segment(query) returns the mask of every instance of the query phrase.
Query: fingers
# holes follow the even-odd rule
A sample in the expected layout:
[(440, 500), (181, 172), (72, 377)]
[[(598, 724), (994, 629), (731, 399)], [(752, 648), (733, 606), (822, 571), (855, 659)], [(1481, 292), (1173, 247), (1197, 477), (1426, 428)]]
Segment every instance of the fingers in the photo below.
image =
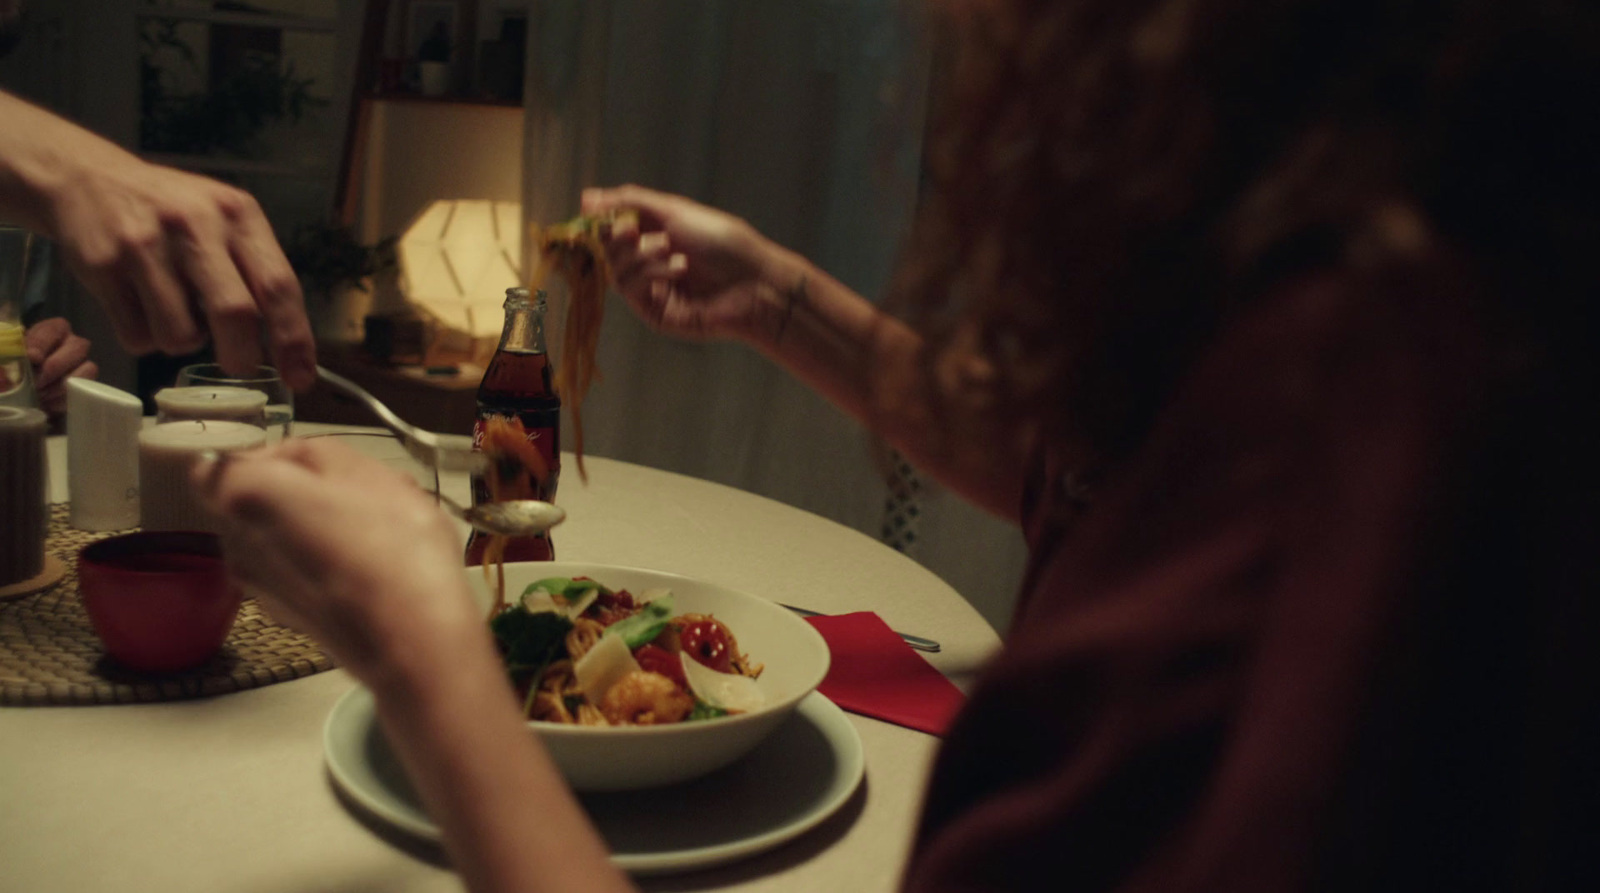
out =
[(609, 259), (611, 263), (614, 280), (626, 287), (630, 284), (648, 275), (652, 266), (664, 269), (671, 252), (671, 241), (665, 232), (656, 231), (644, 233), (631, 243), (619, 241)]
[(56, 385), (88, 362), (91, 345), (87, 339), (72, 334), (69, 327), (64, 337), (54, 344), (48, 354), (39, 362), (34, 364), (36, 384), (40, 390)]
[(617, 224), (623, 226), (635, 225), (645, 228), (658, 228), (666, 217), (670, 215), (676, 203), (683, 201), (679, 197), (631, 184), (612, 188), (591, 188), (583, 191), (580, 198), (581, 212), (588, 216), (597, 217), (628, 208), (639, 213), (639, 220), (618, 219)]
[(41, 408), (51, 416), (57, 416), (65, 411), (67, 398), (65, 382), (70, 377), (95, 378), (99, 368), (88, 359), (91, 344), (88, 340), (73, 333), (69, 324), (63, 318), (49, 318), (29, 327), (25, 336), (29, 363), (33, 367), (37, 394)]
[(70, 269), (108, 311), (120, 342), (131, 352), (141, 354), (156, 348), (172, 354), (190, 353), (204, 345), (204, 332), (193, 316), (188, 285), (176, 269), (164, 226), (155, 210), (129, 200), (124, 195), (87, 214), (72, 216), (64, 223), (59, 237), (66, 246)]
[(28, 359), (36, 369), (72, 335), (71, 327), (64, 318), (54, 317), (42, 320), (27, 328), (25, 335), (25, 343)]
[(254, 199), (246, 194), (239, 193), (229, 197), (225, 210), (232, 220), (234, 233), (230, 246), (230, 256), (246, 284), (265, 327), (274, 365), (285, 382), (296, 391), (305, 391), (314, 384), (316, 361), (314, 339), (306, 313), (300, 283)]
[(625, 244), (633, 242), (638, 238), (641, 230), (641, 218), (635, 213), (631, 213), (624, 216), (617, 216), (601, 229), (602, 238), (609, 242)]
[(190, 228), (180, 230), (178, 241), (183, 250), (184, 268), (201, 299), (202, 307), (215, 344), (220, 365), (235, 375), (253, 374), (261, 362), (261, 333), (265, 327), (274, 365), (287, 384), (301, 392), (314, 383), (315, 349), (299, 283), (255, 200), (244, 192), (209, 183), (217, 217), (201, 214)]
[(141, 303), (129, 284), (120, 275), (114, 275), (111, 267), (97, 265), (69, 254), (67, 264), (74, 276), (99, 303), (106, 312), (118, 342), (131, 354), (138, 356), (155, 350), (156, 346), (143, 311)]
[(209, 179), (130, 159), (96, 172), (99, 179), (66, 196), (53, 233), (64, 246), (73, 273), (103, 302), (124, 346), (138, 354), (157, 348), (170, 354), (191, 353), (203, 345), (208, 333), (214, 338), (219, 364), (234, 374), (253, 373), (260, 362), (263, 330), (281, 377), (295, 390), (305, 391), (315, 378), (315, 346), (300, 286), (259, 205), (245, 192)]
[(310, 504), (326, 496), (333, 483), (371, 492), (400, 483), (416, 488), (412, 479), (343, 443), (323, 438), (290, 438), (270, 447), (232, 454), (209, 463), (197, 463), (192, 475), (196, 487), (207, 496), (211, 509), (223, 516), (239, 516), (261, 520), (269, 515), (272, 504), (290, 504), (298, 499)]
[(350, 446), (333, 438), (287, 438), (276, 447), (276, 455), (320, 475), (351, 479), (389, 471), (387, 467)]
[(275, 514), (274, 504), (280, 499), (291, 499), (309, 487), (314, 472), (293, 461), (286, 461), (281, 446), (236, 452), (212, 459), (195, 462), (191, 470), (191, 482), (209, 510), (229, 522), (264, 522)]
[(205, 335), (192, 310), (187, 284), (181, 279), (165, 234), (158, 229), (154, 233), (141, 234), (129, 244), (121, 260), (122, 271), (138, 300), (155, 346), (171, 356), (195, 352), (205, 345)]
[(207, 215), (195, 220), (180, 221), (174, 227), (173, 247), (182, 268), (197, 295), (215, 346), (219, 364), (230, 374), (240, 377), (254, 377), (261, 362), (260, 339), (260, 313), (252, 296), (228, 252), (223, 220)]

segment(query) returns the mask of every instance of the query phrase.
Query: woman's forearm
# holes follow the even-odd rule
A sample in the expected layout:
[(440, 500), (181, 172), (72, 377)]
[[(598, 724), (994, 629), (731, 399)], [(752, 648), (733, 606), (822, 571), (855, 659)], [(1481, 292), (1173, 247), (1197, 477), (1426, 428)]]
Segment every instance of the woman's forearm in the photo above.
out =
[(1019, 504), (1027, 445), (985, 416), (988, 402), (961, 377), (927, 375), (924, 339), (909, 326), (883, 311), (799, 255), (774, 245), (767, 251), (766, 278), (774, 293), (768, 320), (753, 345), (857, 419), (943, 485), (1001, 517), (1015, 521)]
[(373, 682), (380, 720), (429, 811), (444, 832), (446, 847), (469, 889), (480, 893), (552, 891), (618, 891), (634, 889), (626, 877), (609, 863), (606, 847), (548, 756), (516, 710), (514, 696), (484, 632), (481, 639), (460, 635), (451, 641), (420, 634), (384, 680)]
[(995, 377), (975, 351), (943, 351), (931, 358), (922, 337), (799, 255), (771, 241), (741, 219), (685, 198), (634, 185), (584, 191), (583, 213), (611, 221), (604, 229), (608, 256), (618, 290), (647, 324), (666, 333), (692, 338), (736, 338), (749, 343), (864, 424), (941, 483), (1004, 518), (1017, 519), (1027, 445), (995, 417)]

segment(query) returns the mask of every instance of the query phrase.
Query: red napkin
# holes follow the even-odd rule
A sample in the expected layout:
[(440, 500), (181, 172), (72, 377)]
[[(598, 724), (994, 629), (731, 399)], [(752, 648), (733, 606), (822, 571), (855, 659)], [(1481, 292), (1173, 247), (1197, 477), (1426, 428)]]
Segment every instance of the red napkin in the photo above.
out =
[(839, 615), (806, 617), (831, 647), (831, 667), (818, 690), (843, 709), (940, 736), (965, 700), (960, 690), (905, 643), (877, 614), (870, 612), (861, 612)]

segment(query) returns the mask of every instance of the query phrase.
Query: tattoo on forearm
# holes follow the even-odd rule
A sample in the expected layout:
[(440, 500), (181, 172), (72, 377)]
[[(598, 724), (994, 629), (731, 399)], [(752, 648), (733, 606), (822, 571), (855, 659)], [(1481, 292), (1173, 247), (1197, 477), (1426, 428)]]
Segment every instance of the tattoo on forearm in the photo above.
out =
[(780, 343), (797, 304), (802, 304), (808, 299), (806, 290), (807, 280), (806, 276), (802, 273), (795, 285), (780, 292), (784, 299), (783, 309), (775, 328), (773, 341), (775, 345)]

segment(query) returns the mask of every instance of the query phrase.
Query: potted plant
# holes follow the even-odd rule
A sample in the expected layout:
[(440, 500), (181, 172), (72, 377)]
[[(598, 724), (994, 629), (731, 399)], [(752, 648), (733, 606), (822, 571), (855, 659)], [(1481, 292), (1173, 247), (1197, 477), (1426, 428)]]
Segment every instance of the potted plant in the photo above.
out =
[(395, 237), (389, 237), (371, 245), (361, 243), (349, 226), (327, 221), (299, 225), (285, 247), (286, 255), (300, 279), (317, 337), (325, 341), (360, 342), (363, 337), (364, 320), (379, 294), (397, 293), (398, 266), (395, 253)]

